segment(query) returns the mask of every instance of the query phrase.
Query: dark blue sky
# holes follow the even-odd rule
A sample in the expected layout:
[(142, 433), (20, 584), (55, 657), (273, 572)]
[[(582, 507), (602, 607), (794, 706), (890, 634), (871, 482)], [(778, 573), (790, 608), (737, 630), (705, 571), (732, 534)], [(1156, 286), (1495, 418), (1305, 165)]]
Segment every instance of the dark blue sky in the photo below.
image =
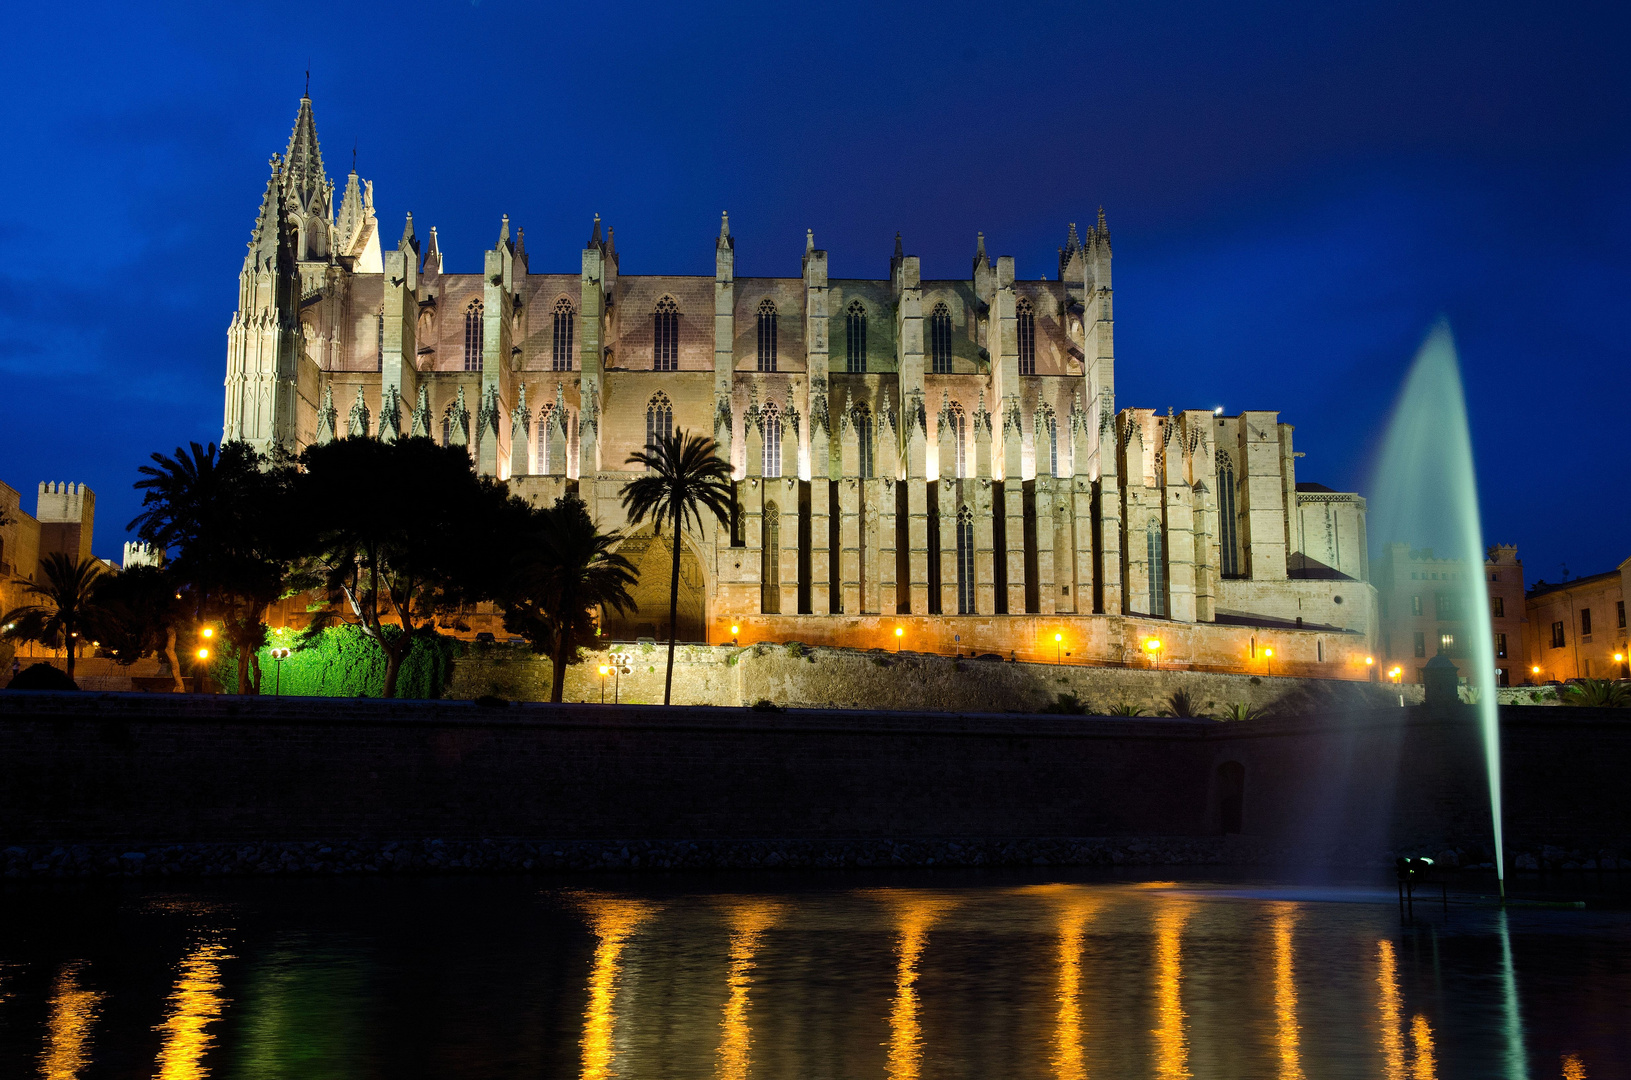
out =
[(130, 487), (148, 451), (220, 436), (226, 329), (269, 155), (285, 148), (306, 66), (329, 174), (343, 178), (354, 142), (390, 243), (410, 209), (422, 234), (437, 224), (449, 270), (475, 271), (505, 212), (526, 229), (533, 270), (574, 270), (594, 212), (615, 226), (624, 272), (710, 273), (719, 210), (730, 209), (742, 274), (797, 274), (805, 228), (813, 228), (837, 275), (884, 276), (896, 229), (930, 276), (966, 276), (977, 229), (1027, 277), (1053, 273), (1066, 226), (1105, 206), (1114, 238), (1119, 405), (1276, 409), (1297, 428), (1300, 479), (1361, 490), (1393, 396), (1416, 345), (1438, 313), (1448, 315), (1462, 350), (1488, 540), (1519, 543), (1531, 579), (1606, 570), (1631, 553), (1627, 314), (1631, 309), (1631, 21), (1623, 4), (1164, 4), (548, 5), (486, 1), (380, 5), (21, 6), (8, 15), (8, 63), (0, 70), (10, 114), (0, 189), (0, 478), (26, 493), (42, 478), (87, 481), (98, 493), (97, 553), (114, 555), (137, 502)]

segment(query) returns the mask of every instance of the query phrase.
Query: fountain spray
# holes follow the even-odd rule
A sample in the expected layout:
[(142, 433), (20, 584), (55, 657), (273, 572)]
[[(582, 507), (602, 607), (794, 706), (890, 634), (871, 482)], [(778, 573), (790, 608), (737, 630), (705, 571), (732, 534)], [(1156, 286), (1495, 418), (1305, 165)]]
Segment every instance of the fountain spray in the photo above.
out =
[(1456, 581), (1435, 584), (1456, 596), (1460, 609), (1463, 641), (1450, 643), (1473, 694), (1487, 771), (1498, 885), (1504, 902), (1504, 857), (1500, 757), (1493, 634), (1484, 572), (1485, 552), (1464, 393), (1453, 338), (1446, 321), (1436, 323), (1419, 349), (1395, 406), (1373, 484), (1376, 534), (1383, 542), (1402, 541), (1417, 546), (1432, 546), (1438, 554), (1461, 561), (1465, 569)]

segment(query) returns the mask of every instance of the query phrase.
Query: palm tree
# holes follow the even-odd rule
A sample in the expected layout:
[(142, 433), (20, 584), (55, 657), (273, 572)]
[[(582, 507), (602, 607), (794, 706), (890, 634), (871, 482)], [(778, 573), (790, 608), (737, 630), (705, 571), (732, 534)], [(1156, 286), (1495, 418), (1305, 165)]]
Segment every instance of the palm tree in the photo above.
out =
[(66, 673), (70, 680), (74, 677), (77, 647), (83, 639), (83, 632), (92, 629), (98, 613), (94, 594), (105, 566), (95, 558), (75, 560), (63, 553), (49, 553), (41, 562), (43, 582), (21, 582), (23, 591), (38, 598), (39, 602), (22, 605), (0, 616), (7, 637), (34, 642), (54, 648), (62, 645), (66, 651)]
[(1584, 679), (1571, 683), (1565, 688), (1562, 698), (1563, 704), (1584, 707), (1600, 707), (1621, 708), (1631, 706), (1631, 684), (1612, 680)]
[(611, 549), (623, 539), (618, 533), (600, 533), (580, 498), (567, 495), (548, 508), (534, 511), (527, 542), (522, 543), (503, 601), (506, 629), (526, 637), (537, 652), (548, 651), (552, 660), (551, 702), (562, 702), (566, 665), (576, 661), (579, 648), (593, 641), (598, 625), (597, 613), (608, 606), (622, 612), (636, 607), (627, 589), (638, 580), (632, 563)]
[(711, 512), (723, 525), (729, 521), (733, 497), (730, 465), (718, 456), (718, 444), (707, 436), (687, 435), (683, 429), (648, 444), (644, 450), (630, 455), (626, 462), (644, 467), (647, 473), (623, 485), (622, 500), (631, 524), (638, 525), (650, 514), (656, 534), (660, 537), (664, 522), (671, 519), (673, 527), (673, 562), (670, 603), (670, 633), (665, 680), (664, 704), (670, 704), (676, 635), (682, 528), (689, 522), (700, 533), (704, 525), (704, 510)]

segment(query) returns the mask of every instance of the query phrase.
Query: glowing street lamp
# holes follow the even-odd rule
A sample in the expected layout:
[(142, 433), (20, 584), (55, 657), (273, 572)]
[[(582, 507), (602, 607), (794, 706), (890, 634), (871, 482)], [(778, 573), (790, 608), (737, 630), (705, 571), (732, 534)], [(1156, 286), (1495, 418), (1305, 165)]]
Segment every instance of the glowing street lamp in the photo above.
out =
[(280, 696), (280, 685), (281, 663), (291, 655), (291, 651), (287, 646), (270, 649), (270, 655), (275, 664), (275, 696)]
[(206, 639), (212, 638), (214, 632), (212, 627), (205, 626), (201, 631), (201, 636)]
[(1161, 641), (1157, 638), (1148, 638), (1144, 643), (1144, 647), (1150, 658), (1153, 667), (1157, 670), (1159, 669), (1159, 653), (1163, 646)]
[(894, 634), (897, 640), (897, 653), (901, 651), (902, 641), (904, 634), (904, 627), (897, 626), (894, 631)]
[(208, 648), (199, 648), (196, 654), (198, 659), (202, 661), (207, 660), (210, 654)]
[(730, 628), (733, 646), (737, 645), (740, 631), (740, 625), (733, 623)]
[(604, 694), (605, 678), (610, 672), (610, 666), (603, 664), (599, 666), (598, 671), (601, 682), (601, 704), (604, 704)]
[(1061, 663), (1061, 657), (1062, 641), (1063, 637), (1062, 633), (1056, 632), (1054, 638), (1056, 645), (1056, 667)]
[(1264, 648), (1264, 654), (1266, 665), (1266, 674), (1272, 675), (1272, 662), (1273, 652), (1272, 648)]

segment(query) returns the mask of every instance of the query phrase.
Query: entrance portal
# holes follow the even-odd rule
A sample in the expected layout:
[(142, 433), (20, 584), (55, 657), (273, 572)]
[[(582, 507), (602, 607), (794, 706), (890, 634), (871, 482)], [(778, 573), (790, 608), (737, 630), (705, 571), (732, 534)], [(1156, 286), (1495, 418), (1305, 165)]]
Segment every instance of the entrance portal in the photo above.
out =
[[(633, 640), (644, 636), (665, 642), (669, 635), (669, 611), (673, 542), (672, 534), (667, 531), (659, 538), (648, 528), (628, 537), (616, 550), (634, 565), (638, 580), (630, 591), (638, 606), (636, 611), (623, 613), (609, 612), (603, 634), (615, 640)], [(705, 642), (706, 591), (702, 565), (689, 544), (682, 539), (678, 607), (678, 641)]]

